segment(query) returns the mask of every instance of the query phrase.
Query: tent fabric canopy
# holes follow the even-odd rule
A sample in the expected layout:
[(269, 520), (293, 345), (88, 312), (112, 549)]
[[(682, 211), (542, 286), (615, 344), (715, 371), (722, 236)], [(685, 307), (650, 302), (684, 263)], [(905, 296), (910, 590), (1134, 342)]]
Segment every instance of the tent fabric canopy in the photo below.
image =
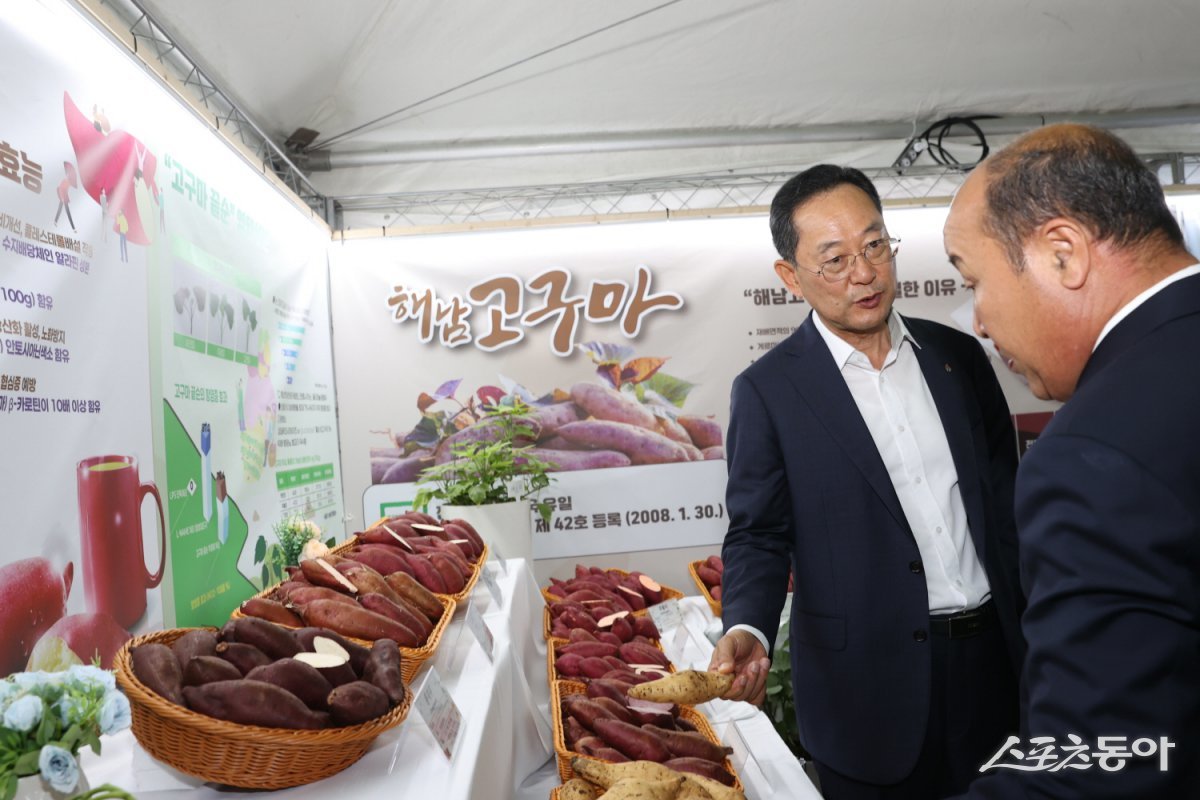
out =
[[(728, 132), (841, 124), (903, 123), (914, 127), (954, 114), (1029, 115), (1126, 112), (1200, 105), (1200, 49), (1193, 40), (1200, 29), (1200, 4), (1193, 0), (1000, 2), (979, 3), (956, 0), (865, 0), (853, 3), (792, 0), (623, 0), (607, 3), (473, 0), (357, 0), (336, 4), (314, 0), (141, 0), (142, 5), (222, 90), (279, 143), (301, 126), (321, 133), (314, 146), (335, 156), (417, 146), (456, 147), (465, 142), (573, 138), (576, 152), (346, 167), (309, 173), (316, 188), (330, 196), (536, 185), (798, 167), (826, 159), (879, 168), (894, 161), (906, 139), (667, 148), (598, 152), (587, 145), (617, 134), (704, 130)], [(1143, 151), (1200, 152), (1200, 124), (1135, 129), (1127, 135)]]

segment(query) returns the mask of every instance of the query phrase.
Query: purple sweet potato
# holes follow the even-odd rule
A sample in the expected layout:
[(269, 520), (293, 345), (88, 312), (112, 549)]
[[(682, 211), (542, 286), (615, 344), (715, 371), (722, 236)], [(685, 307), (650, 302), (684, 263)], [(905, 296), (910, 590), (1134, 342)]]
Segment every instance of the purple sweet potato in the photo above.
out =
[(703, 456), (704, 460), (723, 460), (726, 458), (726, 454), (724, 446), (714, 446), (712, 447), (705, 448), (701, 451)]
[(615, 450), (572, 450), (536, 448), (529, 452), (551, 465), (556, 471), (576, 471), (628, 466), (632, 463), (629, 456)]
[(594, 699), (601, 697), (607, 697), (623, 705), (627, 705), (627, 698), (626, 693), (630, 684), (610, 678), (596, 679), (588, 682), (586, 693), (588, 697)]
[(618, 649), (609, 644), (598, 642), (578, 642), (568, 644), (561, 647), (558, 652), (561, 654), (569, 653), (578, 655), (585, 658), (590, 657), (603, 657), (607, 655), (617, 655)]
[(182, 670), (188, 663), (194, 656), (213, 656), (218, 640), (215, 633), (206, 629), (194, 629), (174, 641), (171, 648)]
[(333, 723), (338, 726), (346, 726), (359, 724), (386, 714), (390, 708), (389, 698), (383, 690), (368, 681), (357, 681), (334, 688), (328, 695), (328, 703)]
[[(374, 480), (377, 469), (376, 462), (384, 459), (371, 459), (373, 483), (389, 484), (394, 483), (406, 483), (414, 481), (424, 469), (434, 464), (434, 458), (427, 455), (414, 456), (394, 461), (386, 465), (379, 480)], [(383, 468), (385, 464), (380, 464), (378, 468)]]
[(609, 665), (602, 659), (594, 657), (585, 657), (579, 663), (579, 672), (585, 677), (591, 679), (597, 679), (603, 677), (610, 669)]
[(598, 450), (617, 450), (628, 456), (634, 465), (684, 462), (689, 461), (688, 454), (681, 445), (651, 430), (625, 423), (598, 419), (592, 419), (568, 424), (560, 429), (559, 434), (575, 445)]
[[(453, 450), (456, 445), (474, 443), (489, 444), (498, 440), (504, 435), (503, 427), (497, 421), (485, 418), (451, 435), (440, 443), (434, 453), (435, 463), (439, 465), (454, 460)], [(531, 417), (523, 423), (530, 429), (529, 435), (522, 434), (513, 438), (514, 445), (519, 447), (531, 445), (537, 440), (541, 427), (537, 420)]]
[[(570, 393), (573, 401), (589, 415), (599, 420), (606, 420), (653, 430), (656, 426), (656, 418), (653, 413), (633, 397), (597, 383), (577, 383), (571, 387)], [(573, 440), (561, 432), (564, 426), (574, 424), (570, 422), (558, 427), (559, 433), (569, 440)]]
[(471, 524), (465, 520), (456, 518), (444, 522), (444, 528), (451, 533), (452, 538), (467, 538), (472, 542), (473, 548), (476, 554), (475, 560), (482, 555), (484, 547), (484, 543), (482, 538)]
[(431, 592), (439, 594), (455, 594), (448, 590), (446, 583), (440, 571), (423, 555), (413, 554), (407, 560), (409, 565), (413, 570), (414, 578)]
[(453, 594), (460, 592), (465, 588), (466, 580), (453, 560), (444, 553), (433, 552), (435, 553), (420, 554), (413, 556), (410, 562), (419, 559), (427, 560), (438, 572), (441, 576), (446, 589), (446, 593)]
[(679, 423), (672, 419), (665, 417), (660, 417), (656, 419), (657, 424), (656, 428), (658, 432), (672, 440), (689, 446), (693, 445), (692, 439), (686, 430)]
[(642, 728), (649, 731), (657, 736), (664, 742), (674, 758), (698, 758), (718, 764), (722, 764), (728, 754), (727, 749), (709, 739), (702, 734), (694, 732), (674, 731), (667, 730), (653, 725), (642, 725)]
[(402, 677), (402, 656), (395, 642), (388, 639), (380, 639), (375, 641), (363, 673), (363, 679), (383, 690), (393, 705), (397, 705), (404, 699), (406, 692)]
[(328, 709), (327, 697), (333, 688), (319, 670), (310, 665), (292, 658), (282, 658), (270, 664), (256, 667), (245, 676), (247, 680), (256, 680), (277, 685), (293, 694), (313, 710), (324, 711)]
[(574, 717), (566, 716), (563, 722), (564, 736), (567, 746), (574, 749), (576, 743), (590, 734)]
[(183, 669), (182, 676), (182, 686), (195, 686), (222, 680), (235, 680), (240, 679), (244, 676), (232, 663), (214, 655), (198, 655), (191, 658)]
[(197, 712), (219, 719), (242, 724), (268, 727), (298, 729), (319, 729), (327, 726), (328, 716), (313, 711), (294, 695), (276, 685), (255, 680), (242, 679), (216, 682), (198, 686), (185, 687), (183, 691), (188, 707)]
[(712, 418), (702, 417), (691, 415), (680, 415), (676, 421), (688, 432), (694, 445), (702, 451), (707, 448), (723, 445), (723, 435), (720, 425)]
[(597, 704), (609, 712), (614, 718), (631, 724), (635, 724), (635, 717), (626, 705), (610, 697), (602, 695), (591, 699)]
[(258, 617), (242, 617), (234, 620), (233, 628), (237, 642), (254, 645), (272, 660), (290, 657), (301, 651), (292, 631)]
[(581, 628), (575, 628), (570, 630), (569, 639), (569, 643), (572, 643), (586, 641), (597, 641), (597, 638), (589, 632)]
[(648, 616), (642, 616), (634, 617), (632, 623), (635, 635), (639, 635), (647, 638), (656, 640), (662, 638), (659, 631), (653, 620)]
[(272, 659), (255, 646), (247, 643), (224, 641), (216, 646), (215, 651), (217, 656), (229, 662), (239, 670), (243, 676), (247, 674), (256, 667), (271, 663)]
[(529, 415), (539, 423), (540, 429), (538, 440), (543, 441), (552, 437), (554, 433), (561, 425), (580, 420), (579, 408), (572, 402), (562, 402), (535, 408)]
[(184, 700), (181, 693), (182, 673), (177, 656), (168, 646), (158, 643), (138, 645), (131, 652), (132, 666), (135, 675), (140, 682), (165, 699), (178, 705), (184, 705)]
[(648, 664), (668, 667), (670, 662), (663, 651), (653, 647), (636, 642), (630, 642), (622, 645), (619, 650), (621, 658), (630, 664)]
[(585, 659), (579, 655), (571, 654), (564, 654), (558, 656), (555, 661), (555, 667), (559, 674), (566, 677), (579, 677), (582, 673), (582, 663)]
[(633, 760), (647, 760), (661, 763), (666, 761), (671, 757), (671, 753), (664, 743), (656, 736), (635, 725), (608, 717), (595, 719), (593, 730), (607, 744)]

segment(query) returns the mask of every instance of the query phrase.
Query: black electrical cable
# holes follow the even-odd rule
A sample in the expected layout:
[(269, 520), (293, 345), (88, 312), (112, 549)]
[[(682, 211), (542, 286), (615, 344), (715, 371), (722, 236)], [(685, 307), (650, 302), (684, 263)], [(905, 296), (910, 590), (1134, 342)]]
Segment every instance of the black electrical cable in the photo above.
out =
[[(986, 158), (990, 151), (985, 135), (975, 121), (995, 118), (995, 115), (976, 115), (972, 116), (952, 116), (941, 119), (933, 123), (907, 143), (904, 150), (893, 166), (900, 168), (908, 168), (923, 151), (928, 151), (932, 159), (940, 165), (968, 171), (976, 166)], [(947, 138), (959, 134), (951, 132), (957, 127), (966, 128), (974, 137), (975, 141), (967, 145), (979, 147), (979, 156), (969, 163), (961, 162), (948, 148)]]

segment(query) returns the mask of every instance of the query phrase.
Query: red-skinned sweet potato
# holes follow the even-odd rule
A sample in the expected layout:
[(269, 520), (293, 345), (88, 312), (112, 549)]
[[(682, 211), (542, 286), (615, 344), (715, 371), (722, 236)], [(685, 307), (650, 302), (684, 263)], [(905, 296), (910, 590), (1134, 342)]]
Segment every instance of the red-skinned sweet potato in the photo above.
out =
[(735, 781), (732, 775), (720, 765), (708, 760), (694, 758), (678, 757), (665, 760), (663, 765), (680, 772), (690, 773), (706, 778), (717, 781), (727, 786), (733, 786)]
[(555, 667), (559, 674), (566, 677), (577, 677), (581, 675), (581, 665), (584, 660), (581, 656), (573, 654), (564, 654), (558, 656), (555, 661)]
[(483, 553), (484, 544), (482, 539), (473, 527), (461, 520), (448, 520), (442, 525), (452, 540), (459, 539), (465, 539), (469, 542), (472, 555), (470, 560), (475, 563)]
[(367, 565), (385, 577), (394, 572), (405, 572), (409, 569), (406, 561), (398, 549), (387, 545), (362, 545), (351, 549), (347, 554), (348, 559)]
[(670, 661), (662, 651), (650, 646), (631, 641), (622, 645), (619, 650), (620, 657), (629, 664), (654, 664), (664, 667), (670, 666)]
[(302, 606), (314, 600), (325, 599), (348, 604), (352, 606), (356, 605), (356, 600), (352, 596), (327, 587), (319, 586), (309, 586), (292, 590), (287, 596), (287, 605), (293, 607)]
[(408, 564), (412, 568), (414, 577), (431, 592), (439, 594), (455, 594), (448, 590), (446, 583), (439, 570), (423, 555), (413, 554), (407, 558)]
[(392, 620), (382, 615), (364, 608), (354, 608), (334, 601), (324, 600), (316, 600), (299, 609), (299, 614), (307, 625), (329, 629), (350, 637), (372, 641), (381, 638), (390, 638), (398, 642), (411, 640), (416, 634)]
[(610, 697), (602, 695), (591, 699), (596, 703), (609, 712), (614, 718), (634, 725), (636, 720), (631, 711), (622, 703)]
[(435, 595), (422, 585), (411, 575), (400, 572), (386, 576), (385, 580), (392, 589), (404, 600), (419, 611), (432, 623), (436, 625), (444, 612), (444, 608)]
[(421, 647), (432, 632), (432, 626), (424, 615), (401, 602), (397, 603), (382, 595), (375, 593), (368, 593), (360, 596), (360, 602), (363, 607), (387, 617), (393, 620), (413, 633), (414, 643), (396, 640), (400, 644), (407, 647)]
[(633, 630), (635, 636), (642, 636), (648, 639), (659, 640), (661, 636), (654, 621), (648, 616), (642, 616), (634, 617), (632, 622)]
[(701, 450), (712, 447), (723, 445), (723, 435), (720, 425), (714, 419), (689, 415), (680, 415), (676, 421), (688, 432), (694, 445)]
[(389, 599), (395, 600), (399, 597), (387, 584), (382, 575), (367, 565), (351, 561), (342, 561), (337, 566), (338, 571), (352, 582), (360, 595), (372, 592), (382, 594)]
[(604, 678), (590, 681), (587, 686), (586, 693), (589, 698), (607, 697), (623, 705), (627, 705), (626, 692), (630, 684), (611, 678)]
[(618, 649), (609, 644), (601, 642), (578, 642), (565, 645), (559, 648), (559, 653), (569, 653), (578, 655), (585, 658), (590, 657), (603, 657), (617, 654)]
[(431, 552), (414, 558), (426, 558), (438, 571), (441, 575), (449, 593), (455, 594), (463, 590), (466, 584), (466, 578), (454, 560), (445, 553), (441, 552)]
[(302, 623), (298, 617), (281, 603), (277, 601), (258, 597), (251, 597), (241, 604), (240, 609), (243, 614), (277, 624), (293, 628), (302, 627)]
[(575, 694), (563, 696), (562, 701), (564, 712), (578, 720), (587, 730), (596, 731), (595, 725), (598, 720), (604, 718), (613, 719), (612, 715), (601, 706), (583, 695)]
[(609, 717), (596, 719), (593, 730), (610, 746), (632, 759), (665, 762), (671, 757), (670, 751), (659, 738), (635, 725)]
[(673, 758), (696, 758), (722, 764), (729, 752), (725, 748), (699, 733), (667, 730), (653, 725), (642, 725), (643, 729), (647, 730), (659, 737), (665, 743)]

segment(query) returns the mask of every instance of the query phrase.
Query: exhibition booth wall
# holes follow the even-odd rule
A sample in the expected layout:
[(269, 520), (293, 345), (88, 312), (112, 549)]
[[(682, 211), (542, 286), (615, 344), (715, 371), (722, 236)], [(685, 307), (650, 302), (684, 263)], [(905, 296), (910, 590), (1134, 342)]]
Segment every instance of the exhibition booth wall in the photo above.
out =
[[(521, 228), (333, 242), (324, 223), (286, 198), (182, 103), (66, 3), (18, 3), (0, 22), (0, 102), (7, 111), (0, 133), (0, 420), (6, 456), (0, 463), (5, 505), (0, 577), (0, 674), (109, 657), (130, 635), (172, 626), (219, 624), (246, 598), (282, 578), (284, 561), (275, 528), (298, 515), (335, 541), (412, 502), (415, 449), (432, 459), (453, 425), (501, 394), (566, 407), (590, 387), (609, 387), (657, 418), (717, 432), (675, 455), (591, 469), (584, 434), (539, 442), (582, 469), (560, 471), (542, 499), (553, 507), (549, 521), (535, 518), (531, 552), (538, 581), (569, 570), (577, 562), (649, 571), (671, 586), (690, 586), (687, 563), (718, 551), (725, 530), (723, 441), (732, 378), (801, 323), (810, 309), (778, 283), (766, 217), (760, 214), (608, 225)], [(970, 331), (970, 297), (941, 249), (945, 206), (885, 208), (889, 234), (900, 239), (898, 310)], [(993, 358), (1024, 442), (1030, 440), (1055, 406), (1037, 401)], [(1173, 203), (1196, 252), (1200, 200), (1173, 194)]]

